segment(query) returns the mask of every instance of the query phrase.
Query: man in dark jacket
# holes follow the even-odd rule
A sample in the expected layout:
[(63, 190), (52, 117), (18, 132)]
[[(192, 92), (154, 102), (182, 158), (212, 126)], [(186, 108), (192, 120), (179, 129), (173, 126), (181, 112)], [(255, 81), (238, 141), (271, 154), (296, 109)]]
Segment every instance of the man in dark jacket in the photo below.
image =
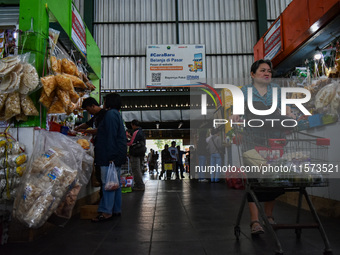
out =
[(103, 192), (103, 196), (100, 201), (98, 209), (98, 216), (91, 221), (95, 222), (104, 221), (109, 219), (114, 215), (121, 215), (121, 205), (122, 201), (121, 194), (121, 187), (114, 191), (105, 191), (106, 178), (109, 166), (113, 162), (116, 168), (118, 176), (120, 176), (120, 166), (125, 163), (127, 152), (127, 142), (123, 120), (119, 112), (121, 105), (121, 97), (115, 93), (111, 93), (106, 96), (104, 100), (104, 107), (107, 111), (103, 119), (99, 125), (96, 138), (95, 147), (95, 164), (101, 167), (101, 176)]
[[(89, 114), (90, 114), (94, 116), (88, 121), (76, 127), (75, 126), (75, 131), (77, 131), (85, 133), (92, 134), (94, 138), (97, 132), (97, 129), (100, 123), (104, 117), (106, 112), (106, 110), (101, 108), (99, 104), (96, 100), (95, 98), (89, 97), (85, 99), (84, 100), (82, 104), (82, 109), (86, 110)], [(90, 128), (92, 129), (87, 129)]]
[(165, 144), (164, 148), (161, 152), (161, 158), (162, 170), (160, 174), (159, 179), (161, 179), (161, 178), (165, 172), (165, 164), (171, 162), (171, 156), (169, 150), (168, 151), (169, 147), (168, 144)]
[[(103, 119), (105, 115), (106, 111), (105, 109), (102, 109), (96, 99), (92, 97), (87, 97), (89, 98), (84, 99), (82, 105), (82, 109), (86, 110), (89, 114), (93, 115), (93, 117), (88, 121), (74, 128), (76, 129), (73, 130), (80, 132), (86, 133), (88, 134), (92, 134), (92, 141), (94, 145), (95, 143), (95, 138), (97, 133), (98, 127), (100, 123)], [(100, 187), (102, 186), (101, 177), (101, 171), (99, 166), (95, 165), (95, 176), (97, 180)], [(100, 199), (102, 196), (102, 189), (101, 187), (100, 190)]]

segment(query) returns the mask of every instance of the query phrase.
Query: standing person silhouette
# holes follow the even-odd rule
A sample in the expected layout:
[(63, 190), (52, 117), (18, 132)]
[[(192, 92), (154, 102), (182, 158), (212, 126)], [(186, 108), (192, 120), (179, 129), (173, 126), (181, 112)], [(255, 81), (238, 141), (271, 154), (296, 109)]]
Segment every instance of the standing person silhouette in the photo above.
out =
[(177, 161), (178, 163), (178, 158), (179, 156), (178, 151), (176, 147), (176, 141), (172, 141), (171, 143), (171, 147), (169, 147), (169, 151), (171, 156), (171, 158), (173, 165), (173, 171), (175, 171), (176, 175), (176, 179), (179, 179), (178, 166), (176, 165), (178, 165)]
[[(252, 84), (242, 87), (242, 91), (246, 100), (247, 100), (247, 96), (248, 88), (251, 87), (253, 95), (252, 99), (254, 104), (257, 103), (257, 108), (262, 107), (271, 107), (273, 96), (273, 88), (277, 88), (278, 92), (278, 107), (281, 107), (281, 96), (280, 87), (276, 84), (271, 83), (272, 73), (272, 63), (268, 60), (260, 59), (252, 64), (251, 69)], [(276, 224), (273, 217), (273, 211), (276, 198), (285, 192), (283, 191), (277, 191), (275, 192), (256, 192), (255, 194), (260, 202), (264, 202), (264, 210), (270, 224)], [(266, 131), (253, 129), (247, 131), (255, 135), (252, 137), (245, 137), (245, 139), (254, 139), (250, 142), (253, 144), (266, 144), (266, 137), (275, 138), (284, 138), (284, 133), (274, 129)], [(255, 235), (265, 233), (259, 221), (259, 216), (258, 209), (251, 196), (248, 196), (248, 203), (251, 221), (250, 226), (251, 230), (251, 234)], [(291, 112), (290, 106), (287, 106), (287, 117), (295, 117)], [(232, 115), (232, 120), (237, 123), (240, 119), (240, 116), (236, 115)], [(250, 113), (246, 111), (246, 118), (250, 117)], [(247, 148), (251, 150), (255, 148)]]
[(120, 113), (121, 106), (122, 104), (120, 95), (116, 93), (110, 93), (104, 97), (104, 109), (107, 110), (103, 119), (99, 125), (98, 128), (95, 144), (95, 162), (100, 168), (103, 194), (98, 207), (98, 216), (92, 219), (93, 222), (99, 222), (108, 220), (115, 216), (121, 215), (121, 207), (122, 203), (121, 190), (120, 186), (116, 191), (106, 191), (105, 188), (107, 174), (110, 163), (114, 163), (119, 178), (121, 165), (125, 163), (127, 152), (127, 142), (124, 123)]
[(131, 163), (132, 172), (134, 177), (134, 184), (135, 182), (133, 189), (135, 191), (144, 191), (145, 189), (145, 185), (142, 178), (142, 166), (144, 159), (146, 150), (145, 143), (145, 136), (138, 120), (134, 119), (131, 123), (131, 126), (133, 130), (134, 131), (131, 139), (128, 144), (129, 147), (130, 145), (129, 151)]
[[(87, 97), (89, 98), (84, 99), (82, 105), (82, 109), (86, 110), (89, 114), (93, 115), (93, 117), (88, 121), (74, 128), (76, 129), (73, 130), (80, 132), (86, 133), (88, 134), (92, 134), (92, 138), (91, 140), (93, 144), (95, 144), (96, 136), (99, 124), (103, 119), (105, 115), (106, 111), (105, 109), (102, 109), (96, 99), (91, 97)], [(94, 166), (95, 168), (95, 176), (100, 186), (100, 191), (99, 193), (101, 198), (103, 194), (102, 190), (101, 173), (100, 167), (95, 164)]]

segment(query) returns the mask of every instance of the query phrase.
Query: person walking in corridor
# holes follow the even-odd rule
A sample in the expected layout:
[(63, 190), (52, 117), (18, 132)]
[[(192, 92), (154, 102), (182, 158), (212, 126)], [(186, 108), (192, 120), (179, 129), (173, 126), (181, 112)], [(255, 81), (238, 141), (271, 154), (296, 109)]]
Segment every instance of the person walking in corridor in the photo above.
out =
[(169, 147), (169, 151), (170, 153), (171, 159), (173, 166), (173, 171), (175, 171), (176, 175), (176, 179), (179, 179), (178, 166), (177, 168), (178, 162), (177, 164), (179, 153), (178, 155), (178, 151), (176, 147), (176, 141), (172, 141), (171, 143), (171, 147)]
[(185, 151), (180, 150), (180, 146), (178, 144), (177, 148), (178, 152), (177, 168), (176, 173), (179, 169), (181, 176), (182, 179), (185, 178), (184, 173), (183, 156), (184, 154), (185, 156)]
[(131, 126), (133, 130), (134, 131), (131, 139), (128, 144), (129, 148), (129, 152), (131, 164), (132, 171), (134, 178), (134, 184), (135, 182), (133, 189), (135, 191), (144, 191), (145, 189), (145, 185), (142, 178), (142, 171), (141, 166), (144, 160), (146, 150), (145, 143), (145, 136), (140, 125), (139, 121), (135, 119), (131, 122)]
[(160, 180), (165, 172), (165, 164), (170, 163), (171, 161), (171, 156), (169, 151), (169, 147), (168, 144), (165, 144), (164, 148), (161, 152), (161, 160), (162, 170), (159, 176), (159, 178)]

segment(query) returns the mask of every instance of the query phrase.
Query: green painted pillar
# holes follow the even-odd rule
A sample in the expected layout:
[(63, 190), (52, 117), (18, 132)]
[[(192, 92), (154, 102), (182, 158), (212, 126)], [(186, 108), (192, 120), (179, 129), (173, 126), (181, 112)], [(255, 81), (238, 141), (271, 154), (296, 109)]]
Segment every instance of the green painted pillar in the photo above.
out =
[[(49, 15), (44, 1), (38, 0), (20, 0), (19, 11), (19, 29), (23, 31), (19, 41), (19, 54), (29, 52), (31, 52), (31, 56), (30, 61), (34, 60), (34, 64), (40, 77), (43, 75), (43, 68), (46, 74), (47, 64), (46, 62), (47, 54), (49, 27)], [(41, 107), (40, 116), (30, 116), (26, 122), (20, 122), (16, 124), (21, 127), (28, 127), (39, 126), (45, 129), (46, 125), (46, 109), (42, 108)], [(40, 107), (39, 100), (40, 94), (40, 90), (30, 95), (38, 110)]]
[[(19, 10), (19, 28), (23, 33), (20, 40), (19, 45), (19, 53), (32, 52), (30, 53), (34, 54), (36, 69), (41, 77), (44, 65), (45, 57), (47, 53), (48, 40), (49, 24), (49, 19), (48, 12), (44, 3), (40, 0), (21, 0)], [(29, 32), (26, 31), (33, 31)]]
[(257, 26), (257, 30), (258, 40), (262, 37), (267, 30), (268, 29), (267, 24), (267, 9), (266, 0), (256, 0), (256, 4)]

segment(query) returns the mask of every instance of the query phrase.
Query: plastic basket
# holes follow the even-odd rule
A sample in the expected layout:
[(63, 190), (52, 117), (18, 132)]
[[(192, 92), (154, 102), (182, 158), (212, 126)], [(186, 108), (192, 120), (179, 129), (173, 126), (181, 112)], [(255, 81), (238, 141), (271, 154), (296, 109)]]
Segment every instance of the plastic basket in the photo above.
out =
[(61, 128), (60, 132), (63, 134), (68, 135), (69, 127), (65, 126), (61, 126)]
[(49, 121), (49, 131), (60, 132), (61, 130), (62, 125), (59, 124), (55, 122), (51, 121), (50, 123)]

